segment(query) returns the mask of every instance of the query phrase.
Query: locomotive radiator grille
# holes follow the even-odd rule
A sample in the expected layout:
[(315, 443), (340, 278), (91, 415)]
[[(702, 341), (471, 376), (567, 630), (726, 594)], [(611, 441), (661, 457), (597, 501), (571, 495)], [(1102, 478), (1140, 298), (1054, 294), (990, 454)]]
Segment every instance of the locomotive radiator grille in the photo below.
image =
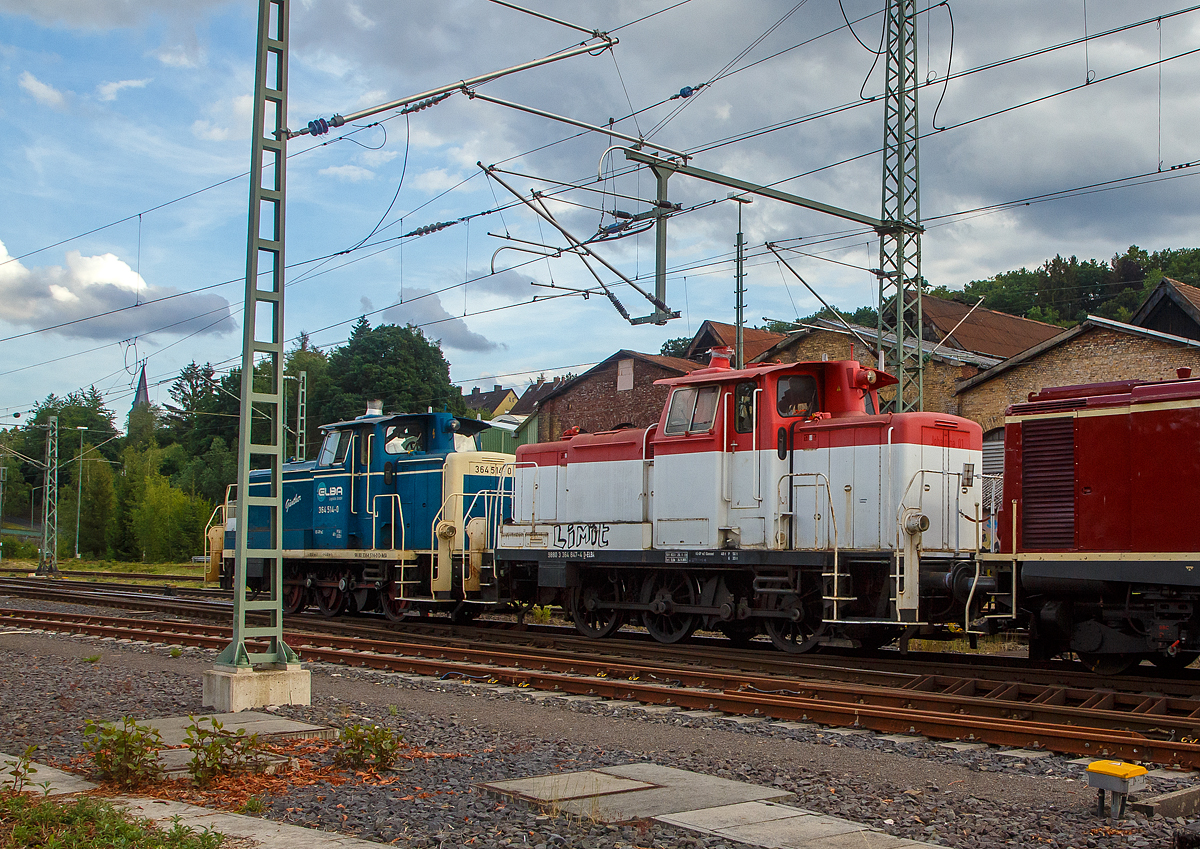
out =
[(1033, 549), (1069, 549), (1075, 544), (1075, 473), (1074, 418), (1055, 418), (1025, 421), (1022, 427), (1022, 509), (1021, 514), (1023, 547)]

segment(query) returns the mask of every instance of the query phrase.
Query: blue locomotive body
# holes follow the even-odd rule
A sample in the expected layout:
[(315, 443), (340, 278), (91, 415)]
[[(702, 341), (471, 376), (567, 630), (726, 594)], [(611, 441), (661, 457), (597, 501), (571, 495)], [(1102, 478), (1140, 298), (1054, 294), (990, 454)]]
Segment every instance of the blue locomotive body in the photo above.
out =
[[(468, 616), (482, 607), (509, 607), (514, 599), (532, 596), (528, 584), (537, 577), (497, 569), (492, 554), (499, 525), (511, 516), (512, 455), (478, 450), (477, 436), (487, 424), (441, 412), (419, 414), (369, 415), (324, 426), (323, 442), (315, 461), (286, 463), (283, 468), (283, 601), (285, 610), (296, 613), (313, 603), (328, 616), (348, 610), (380, 610), (394, 619), (436, 608)], [(267, 548), (270, 542), (269, 509), (250, 506), (248, 546)], [(249, 560), (246, 577), (252, 588), (265, 586), (263, 563)], [(267, 471), (251, 472), (250, 495), (269, 494)], [(232, 587), (233, 557), (224, 558), (222, 583)], [(232, 521), (226, 527), (225, 554), (232, 555), (235, 535)], [(236, 515), (230, 500), (225, 515)]]

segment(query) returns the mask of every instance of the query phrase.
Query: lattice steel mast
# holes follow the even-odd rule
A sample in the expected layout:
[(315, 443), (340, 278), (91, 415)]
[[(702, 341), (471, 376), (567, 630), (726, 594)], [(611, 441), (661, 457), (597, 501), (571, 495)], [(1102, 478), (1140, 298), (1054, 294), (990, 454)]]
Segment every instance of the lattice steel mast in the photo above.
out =
[[(896, 225), (881, 232), (879, 280), (879, 338), (881, 365), (900, 380), (893, 409), (899, 411), (923, 409), (922, 296), (924, 281), (921, 275), (921, 225), (919, 196), (917, 74), (915, 19), (915, 0), (886, 0), (885, 25), (886, 66), (884, 108), (884, 155), (881, 220)], [(894, 330), (894, 338), (888, 341), (883, 334)]]
[(46, 425), (45, 468), (44, 480), (42, 548), (36, 575), (57, 575), (59, 571), (57, 563), (58, 491), (58, 416), (48, 416)]
[[(236, 526), (233, 640), (217, 659), (216, 663), (246, 668), (254, 664), (299, 662), (296, 655), (282, 640), (282, 466), (285, 456), (283, 391), (285, 186), (289, 0), (260, 0), (254, 101), (246, 281), (243, 321), (243, 340), (239, 434), (239, 468), (235, 514)], [(248, 540), (250, 507), (268, 510), (269, 537), (265, 546), (251, 548)], [(247, 561), (252, 558), (262, 560), (265, 598), (246, 599)], [(252, 466), (269, 470), (268, 494), (251, 496), (249, 474)], [(246, 626), (248, 611), (267, 613), (267, 624)], [(252, 426), (257, 415), (259, 421), (266, 420), (265, 441), (256, 442)], [(265, 640), (268, 644), (265, 652), (248, 652), (247, 639)]]

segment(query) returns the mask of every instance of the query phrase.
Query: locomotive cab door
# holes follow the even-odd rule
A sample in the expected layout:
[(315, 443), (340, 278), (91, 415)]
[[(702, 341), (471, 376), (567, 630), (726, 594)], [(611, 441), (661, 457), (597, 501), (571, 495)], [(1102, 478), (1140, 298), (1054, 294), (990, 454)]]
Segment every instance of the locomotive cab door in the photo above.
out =
[(764, 513), (762, 454), (765, 447), (762, 443), (759, 405), (762, 389), (755, 380), (738, 382), (722, 401), (733, 408), (724, 418), (729, 486), (727, 496), (731, 512), (729, 525), (737, 530), (741, 547), (762, 547), (766, 545), (766, 521)]

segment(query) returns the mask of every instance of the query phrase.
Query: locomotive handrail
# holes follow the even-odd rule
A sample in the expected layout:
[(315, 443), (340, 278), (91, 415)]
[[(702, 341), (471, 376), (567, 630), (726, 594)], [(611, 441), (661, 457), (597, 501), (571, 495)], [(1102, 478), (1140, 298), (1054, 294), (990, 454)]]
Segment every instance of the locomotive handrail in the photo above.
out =
[[(377, 533), (379, 512), (377, 506), (379, 500), (384, 499), (399, 506), (399, 521), (401, 532), (401, 544), (399, 548), (402, 550), (406, 549), (405, 540), (405, 528), (403, 516), (403, 504), (399, 493), (377, 493), (371, 501), (369, 507), (369, 513), (372, 518), (372, 549), (377, 548)], [(392, 506), (391, 520), (391, 549), (396, 549), (395, 541), (396, 519), (396, 508)]]
[[(905, 500), (919, 477), (922, 482), (918, 499), (915, 509), (922, 510), (924, 489), (924, 475), (931, 475), (948, 478), (960, 478), (960, 485), (955, 486), (954, 505), (950, 515), (957, 517), (961, 509), (960, 496), (962, 473), (938, 469), (919, 469), (914, 472), (902, 494), (896, 509), (896, 534), (897, 549), (903, 548), (903, 514), (906, 509)], [(961, 551), (961, 532), (960, 523), (955, 520), (953, 547), (955, 551)], [(944, 542), (950, 543), (948, 535)], [(944, 533), (948, 530), (943, 528)]]

